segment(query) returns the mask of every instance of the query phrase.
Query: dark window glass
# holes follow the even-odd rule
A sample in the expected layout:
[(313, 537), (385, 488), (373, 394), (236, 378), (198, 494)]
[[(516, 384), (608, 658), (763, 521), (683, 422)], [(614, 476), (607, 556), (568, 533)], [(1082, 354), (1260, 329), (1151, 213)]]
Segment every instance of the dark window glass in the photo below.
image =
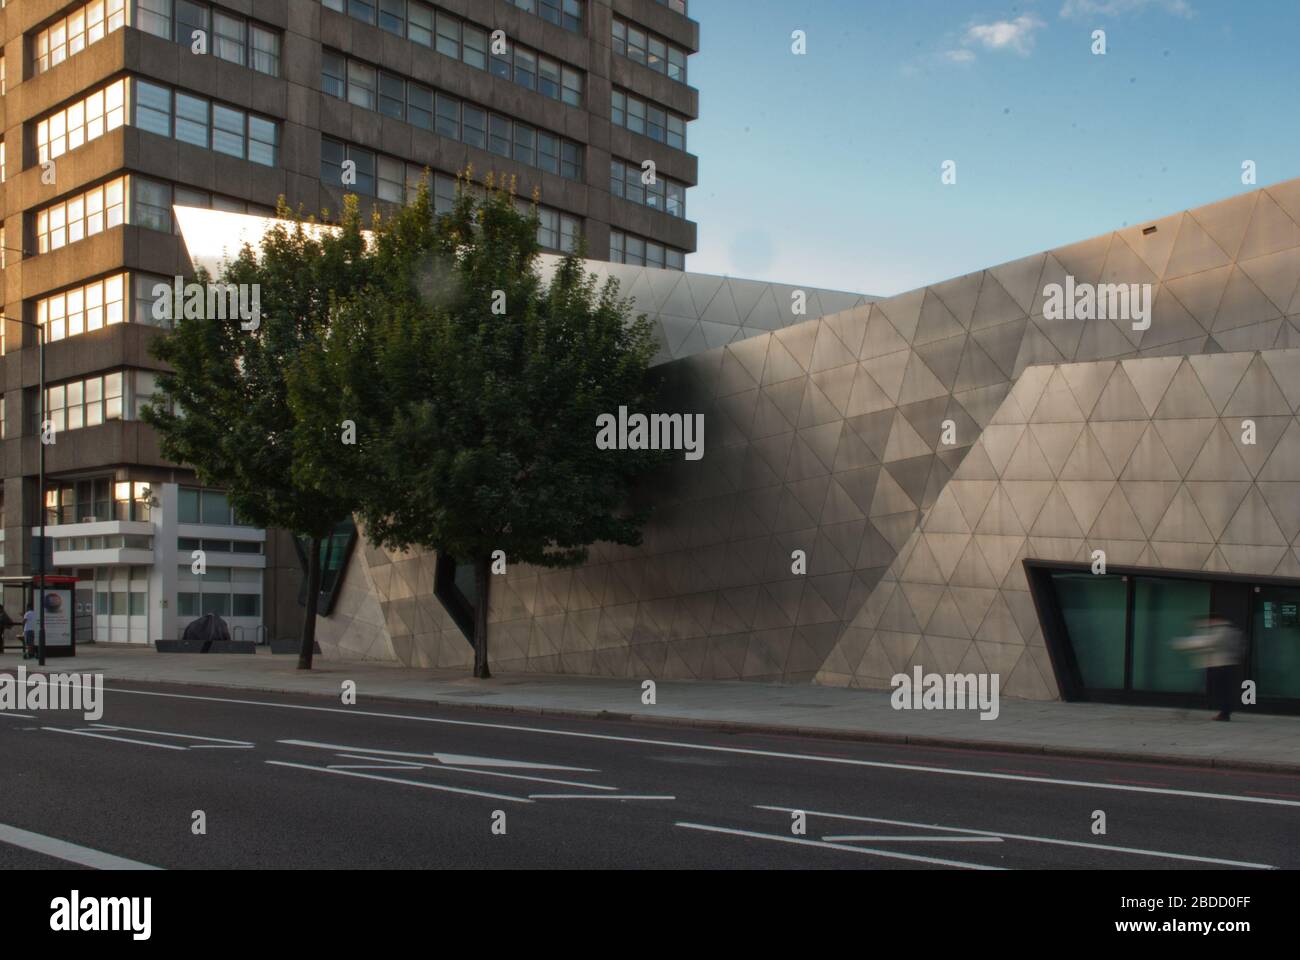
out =
[(455, 139), (460, 139), (460, 102), (442, 94), (437, 94), (437, 107), (436, 132), (441, 135)]
[(379, 79), (379, 111), (385, 115), (399, 119), (403, 119), (404, 111), (405, 84), (401, 78), (387, 73), (381, 73)]
[(1134, 586), (1132, 686), (1134, 690), (1177, 692), (1196, 692), (1205, 688), (1205, 673), (1194, 658), (1174, 646), (1174, 641), (1200, 631), (1196, 621), (1210, 613), (1210, 583), (1206, 581), (1144, 577), (1136, 577)]
[(494, 114), (490, 116), (490, 131), (488, 147), (490, 152), (507, 157), (511, 157), (511, 121)]
[(379, 26), (383, 29), (398, 36), (402, 36), (404, 31), (405, 11), (405, 0), (379, 0)]
[(414, 83), (409, 83), (407, 87), (407, 118), (410, 123), (425, 129), (432, 129), (433, 121), (433, 91)]
[(463, 107), (463, 124), (462, 139), (466, 144), (480, 148), (486, 147), (487, 119), (486, 112), (466, 103)]
[(1125, 634), (1127, 595), (1127, 585), (1121, 577), (1080, 573), (1059, 573), (1051, 575), (1057, 596), (1079, 667), (1083, 686), (1089, 689), (1123, 689), (1125, 680)]

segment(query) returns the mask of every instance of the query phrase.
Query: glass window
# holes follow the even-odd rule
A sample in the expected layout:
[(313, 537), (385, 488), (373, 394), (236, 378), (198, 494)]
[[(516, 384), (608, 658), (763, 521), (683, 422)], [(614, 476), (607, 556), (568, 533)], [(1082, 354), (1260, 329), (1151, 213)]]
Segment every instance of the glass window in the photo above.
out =
[(407, 20), (407, 37), (412, 41), (427, 47), (433, 47), (433, 35), (434, 13), (432, 8), (417, 2), (411, 2), (408, 7)]
[(514, 160), (533, 166), (536, 162), (535, 132), (533, 128), (523, 123), (515, 122), (513, 126), (514, 130)]
[(248, 160), (271, 167), (276, 164), (276, 152), (278, 144), (278, 125), (273, 121), (250, 115), (249, 120), (249, 143)]
[(199, 31), (205, 36), (209, 30), (209, 11), (207, 7), (187, 0), (175, 0), (174, 10), (175, 14), (175, 41), (184, 45), (191, 45), (195, 31)]
[(1253, 640), (1252, 673), (1257, 682), (1257, 691), (1260, 698), (1300, 699), (1300, 592), (1292, 587), (1261, 586), (1253, 595)]
[(343, 180), (342, 175), (342, 165), (346, 157), (346, 148), (344, 144), (338, 141), (323, 137), (321, 144), (321, 182), (333, 185), (341, 185)]
[(376, 70), (358, 62), (349, 60), (348, 65), (348, 96), (349, 102), (367, 109), (375, 109)]
[(543, 170), (558, 175), (560, 171), (560, 142), (558, 138), (551, 134), (538, 130), (538, 149), (537, 166)]
[(227, 593), (206, 593), (201, 594), (201, 608), (203, 615), (214, 613), (219, 616), (226, 617), (230, 616), (230, 604), (231, 596)]
[(245, 65), (246, 47), (246, 21), (228, 15), (218, 10), (214, 10), (213, 15), (214, 36), (213, 43), (213, 52), (218, 58), (241, 65)]
[(221, 491), (204, 489), (201, 494), (201, 522), (205, 524), (215, 524), (230, 525), (231, 510), (226, 495)]
[(432, 90), (415, 83), (407, 83), (407, 121), (426, 130), (433, 128), (433, 110), (434, 94)]
[(465, 23), (463, 30), (463, 43), (462, 58), (465, 63), (478, 69), (485, 69), (487, 64), (488, 41), (486, 32), (470, 25)]
[(375, 24), (375, 9), (374, 5), (366, 0), (347, 0), (348, 4), (348, 13), (352, 17), (366, 23), (371, 24)]
[(626, 96), (620, 91), (615, 90), (612, 94), (612, 122), (618, 126), (626, 126)]
[(252, 42), (252, 65), (255, 70), (271, 76), (279, 76), (280, 56), (280, 36), (277, 32), (271, 31), (254, 24), (250, 26)]
[(379, 0), (379, 28), (401, 37), (404, 31), (404, 24), (406, 16), (405, 5), (405, 0)]
[(682, 118), (670, 114), (667, 119), (668, 134), (667, 142), (670, 147), (681, 150), (686, 150), (686, 121)]
[(1127, 584), (1120, 576), (1094, 575), (1090, 573), (1053, 573), (1052, 580), (1079, 668), (1083, 687), (1090, 689), (1123, 689), (1125, 684), (1125, 663)]
[(349, 146), (347, 151), (348, 159), (355, 163), (356, 181), (354, 187), (356, 193), (373, 196), (375, 192), (376, 155), (370, 151), (355, 147)]
[(136, 105), (136, 127), (168, 137), (171, 137), (171, 92), (168, 88), (137, 79), (135, 83)]
[(455, 58), (460, 59), (460, 20), (440, 11), (436, 14), (436, 48), (439, 53)]
[(259, 617), (261, 613), (261, 596), (257, 594), (236, 593), (232, 595), (233, 601), (233, 608), (232, 617)]
[(518, 46), (515, 50), (514, 63), (514, 82), (519, 85), (531, 90), (536, 88), (537, 74), (537, 59), (535, 54)]
[(183, 93), (177, 92), (175, 108), (175, 136), (178, 140), (206, 148), (208, 144), (209, 104), (206, 100)]
[(178, 520), (182, 523), (196, 524), (201, 522), (199, 505), (200, 501), (199, 490), (195, 488), (180, 487), (178, 491)]
[(217, 152), (241, 158), (245, 156), (245, 116), (243, 112), (219, 105), (213, 105), (213, 138), (212, 149)]
[(493, 113), (490, 117), (490, 131), (488, 147), (489, 151), (507, 158), (511, 156), (511, 121)]
[(346, 98), (347, 78), (347, 62), (345, 56), (325, 50), (322, 54), (322, 91), (328, 95), (342, 99)]
[(437, 113), (435, 130), (440, 135), (459, 140), (460, 132), (460, 102), (439, 92), (436, 98), (436, 109)]
[(487, 121), (487, 116), (486, 112), (469, 104), (463, 104), (463, 129), (462, 138), (463, 142), (471, 146), (482, 148), (486, 147)]
[(538, 90), (546, 96), (555, 99), (561, 99), (562, 69), (559, 63), (546, 57), (538, 57)]
[(563, 101), (567, 104), (578, 107), (582, 101), (582, 77), (580, 73), (567, 67), (562, 70), (563, 78)]
[(378, 195), (380, 199), (396, 202), (402, 202), (405, 196), (405, 163), (389, 157), (380, 156), (378, 160)]
[(1199, 631), (1198, 619), (1210, 613), (1210, 583), (1206, 581), (1142, 577), (1136, 577), (1134, 586), (1132, 687), (1136, 690), (1182, 692), (1194, 692), (1204, 689), (1205, 675), (1195, 658), (1174, 646), (1174, 641)]
[(573, 142), (564, 141), (562, 145), (561, 175), (566, 178), (577, 181), (582, 181), (582, 148)]
[(381, 73), (379, 79), (379, 112), (391, 117), (402, 119), (404, 115), (405, 85), (401, 78), (387, 73)]
[(167, 233), (172, 231), (171, 204), (171, 187), (167, 184), (138, 177), (133, 182), (134, 214), (134, 223)]
[(668, 76), (672, 79), (685, 83), (687, 79), (687, 55), (683, 50), (671, 46), (668, 51)]
[(170, 0), (136, 0), (133, 26), (141, 30), (169, 40), (172, 36), (172, 31), (170, 11)]

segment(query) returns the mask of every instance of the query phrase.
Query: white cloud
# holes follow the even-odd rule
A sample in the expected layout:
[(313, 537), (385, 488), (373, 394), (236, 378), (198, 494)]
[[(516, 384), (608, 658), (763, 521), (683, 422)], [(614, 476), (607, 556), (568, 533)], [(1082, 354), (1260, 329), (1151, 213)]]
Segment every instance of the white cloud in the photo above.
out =
[(969, 27), (962, 41), (965, 46), (979, 46), (991, 51), (1000, 51), (1009, 50), (1026, 57), (1033, 48), (1035, 31), (1047, 25), (1036, 16), (1025, 14), (1010, 20), (1005, 20), (984, 24), (975, 24)]
[(974, 52), (968, 49), (956, 49), (944, 52), (942, 55), (948, 61), (954, 63), (963, 64), (973, 62), (976, 58)]
[(1059, 16), (1066, 18), (1077, 18), (1089, 16), (1114, 16), (1139, 12), (1153, 6), (1163, 8), (1167, 13), (1190, 18), (1194, 12), (1187, 0), (1065, 0)]

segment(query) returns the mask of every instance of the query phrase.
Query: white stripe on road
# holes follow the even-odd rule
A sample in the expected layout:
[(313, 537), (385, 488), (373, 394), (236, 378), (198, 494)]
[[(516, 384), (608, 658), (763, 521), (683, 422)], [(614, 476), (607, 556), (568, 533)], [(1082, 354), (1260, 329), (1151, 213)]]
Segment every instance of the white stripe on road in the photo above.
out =
[(197, 746), (212, 747), (230, 747), (251, 748), (256, 745), (247, 741), (192, 735), (96, 723), (91, 726), (99, 730), (148, 734), (159, 736), (183, 739), (205, 741), (210, 741)]
[[(1161, 858), (1257, 869), (1275, 869), (1272, 865), (1207, 857), (1052, 838), (946, 826), (937, 824), (927, 824), (855, 815), (830, 813), (803, 809), (805, 815), (879, 824), (941, 830), (957, 833), (1098, 850)], [(788, 813), (796, 812), (796, 808), (760, 805), (755, 805), (757, 809)], [(853, 840), (852, 836), (826, 839)]]
[(0, 717), (6, 717), (28, 719), (36, 719), (36, 716), (22, 713), (16, 713), (9, 711), (0, 710)]
[(1004, 868), (916, 855), (839, 844), (791, 836), (766, 834), (750, 831), (683, 822), (676, 822), (676, 826), (684, 828), (755, 839), (767, 840), (882, 857), (884, 858), (979, 870), (993, 870), (1000, 871)]
[[(673, 741), (508, 724), (387, 713), (340, 708), (114, 688), (105, 688), (120, 693), (201, 701), (340, 714), (517, 732), (690, 750), (933, 774), (1123, 792), (1128, 792), (1300, 808), (1300, 800), (1223, 794), (1197, 791), (1095, 782), (866, 760)], [(435, 707), (451, 706), (446, 704), (430, 704)]]
[(676, 796), (657, 795), (582, 794), (529, 794), (530, 799), (587, 799), (610, 800), (646, 800), (650, 801), (665, 800), (675, 800)]
[(51, 727), (42, 727), (41, 729), (49, 731), (94, 738), (180, 751), (185, 751), (187, 747), (171, 744), (166, 744), (113, 736), (106, 734), (93, 732), (85, 729), (71, 729)]
[(156, 870), (160, 868), (29, 831), (0, 823), (0, 842), (80, 865), (102, 870)]
[(821, 839), (830, 842), (975, 842), (1003, 842), (1003, 836), (955, 836), (869, 835), (847, 835), (843, 836), (829, 835)]
[[(437, 770), (447, 770), (481, 776), (486, 776), (551, 784), (561, 786), (570, 786), (596, 790), (613, 791), (619, 788), (609, 786), (507, 773), (439, 764), (429, 764), (413, 763), (393, 760), (388, 763), (406, 768)], [(341, 753), (337, 756), (349, 759), (369, 760), (376, 758), (362, 754), (347, 754)], [(329, 765), (341, 769), (349, 768), (342, 765)], [(379, 770), (384, 767), (374, 767)], [(390, 765), (390, 769), (396, 768)]]
[(415, 781), (381, 776), (325, 767), (319, 767), (282, 761), (266, 760), (265, 763), (272, 765), (380, 781), (418, 787), (437, 791), (524, 803), (532, 803), (529, 799), (447, 786), (421, 781)]

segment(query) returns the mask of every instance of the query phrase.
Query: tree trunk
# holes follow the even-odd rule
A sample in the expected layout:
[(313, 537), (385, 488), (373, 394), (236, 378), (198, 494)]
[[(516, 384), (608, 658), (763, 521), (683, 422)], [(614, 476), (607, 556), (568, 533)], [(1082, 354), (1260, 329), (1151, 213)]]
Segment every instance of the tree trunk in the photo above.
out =
[(481, 679), (491, 678), (488, 662), (488, 608), (491, 558), (489, 554), (474, 558), (476, 592), (474, 631), (474, 645), (475, 653), (474, 676)]
[(322, 540), (318, 537), (311, 537), (308, 553), (307, 589), (306, 607), (298, 665), (298, 670), (312, 670), (315, 641), (315, 633), (320, 587), (320, 564)]

